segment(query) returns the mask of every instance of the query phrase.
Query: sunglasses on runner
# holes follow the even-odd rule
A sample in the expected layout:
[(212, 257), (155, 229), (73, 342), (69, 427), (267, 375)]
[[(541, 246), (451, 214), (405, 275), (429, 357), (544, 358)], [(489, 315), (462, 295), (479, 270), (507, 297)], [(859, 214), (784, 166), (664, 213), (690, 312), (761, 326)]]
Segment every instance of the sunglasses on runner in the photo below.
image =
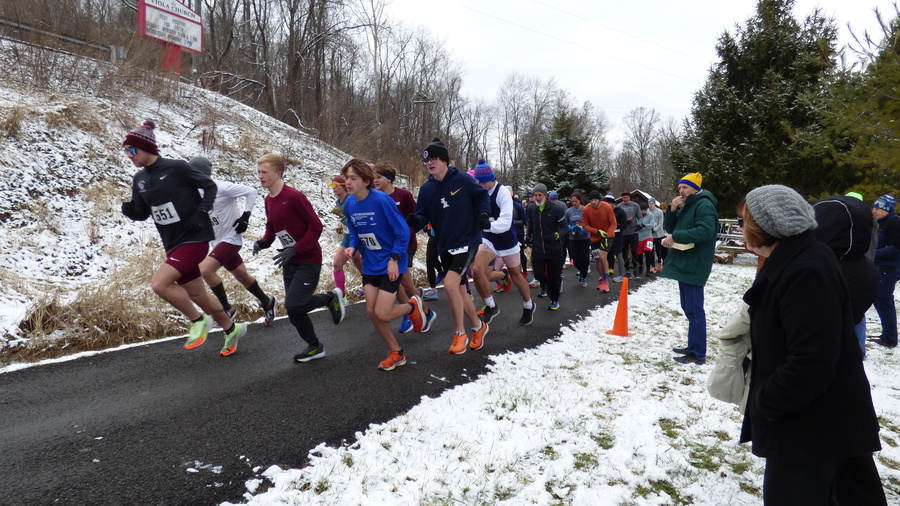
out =
[(346, 183), (335, 182), (331, 182), (330, 185), (331, 188), (335, 188), (339, 186), (344, 186), (345, 184)]
[(133, 156), (137, 155), (137, 148), (133, 147), (127, 147), (122, 149), (125, 154), (130, 154)]

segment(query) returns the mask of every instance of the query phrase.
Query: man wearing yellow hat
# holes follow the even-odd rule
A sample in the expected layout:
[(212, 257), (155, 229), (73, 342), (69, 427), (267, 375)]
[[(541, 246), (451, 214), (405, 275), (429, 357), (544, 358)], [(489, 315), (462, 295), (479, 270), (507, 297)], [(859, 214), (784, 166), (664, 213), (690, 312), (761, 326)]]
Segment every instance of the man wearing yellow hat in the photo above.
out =
[(682, 308), (689, 322), (687, 347), (672, 350), (684, 356), (674, 357), (675, 361), (685, 364), (691, 363), (704, 364), (706, 353), (706, 319), (704, 305), (704, 287), (711, 272), (718, 228), (717, 200), (711, 192), (701, 189), (702, 177), (698, 172), (685, 175), (678, 183), (679, 196), (673, 198), (664, 218), (664, 228), (667, 234), (662, 242), (663, 247), (670, 248), (664, 269), (660, 276), (678, 281)]

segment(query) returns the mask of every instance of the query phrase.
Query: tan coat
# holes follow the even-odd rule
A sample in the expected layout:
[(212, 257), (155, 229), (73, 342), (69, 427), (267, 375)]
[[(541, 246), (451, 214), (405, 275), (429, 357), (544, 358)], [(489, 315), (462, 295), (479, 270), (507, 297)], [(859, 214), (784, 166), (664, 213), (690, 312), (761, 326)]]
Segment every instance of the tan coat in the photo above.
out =
[(720, 340), (716, 362), (707, 382), (708, 391), (713, 398), (738, 405), (740, 412), (744, 413), (748, 399), (750, 378), (750, 367), (744, 367), (744, 361), (751, 358), (751, 348), (749, 307), (746, 303), (742, 302), (739, 310), (733, 314), (717, 336)]

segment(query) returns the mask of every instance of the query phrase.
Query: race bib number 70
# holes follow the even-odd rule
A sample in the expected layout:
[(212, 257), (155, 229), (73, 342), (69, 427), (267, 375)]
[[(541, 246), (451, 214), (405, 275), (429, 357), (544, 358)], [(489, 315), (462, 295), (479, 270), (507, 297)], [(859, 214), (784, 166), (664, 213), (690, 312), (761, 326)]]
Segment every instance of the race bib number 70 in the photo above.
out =
[(151, 215), (155, 223), (159, 225), (166, 225), (179, 222), (180, 218), (174, 206), (170, 201), (166, 203), (158, 206), (151, 206)]

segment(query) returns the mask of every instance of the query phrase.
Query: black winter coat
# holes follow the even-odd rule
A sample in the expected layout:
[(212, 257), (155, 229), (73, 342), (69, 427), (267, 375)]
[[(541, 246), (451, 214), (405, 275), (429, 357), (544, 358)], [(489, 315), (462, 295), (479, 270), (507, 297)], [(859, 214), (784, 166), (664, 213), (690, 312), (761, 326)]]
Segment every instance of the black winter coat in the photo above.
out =
[(874, 222), (870, 208), (864, 203), (856, 198), (838, 195), (823, 199), (813, 204), (818, 226), (814, 232), (815, 237), (829, 247), (837, 258), (849, 290), (853, 318), (853, 322), (859, 322), (876, 298), (878, 279), (874, 264), (867, 254), (873, 242)]
[(837, 261), (829, 248), (815, 239), (811, 231), (780, 241), (764, 264), (744, 299), (750, 307), (752, 351), (750, 392), (741, 435), (741, 442), (752, 441), (752, 452), (759, 457), (801, 462), (857, 456), (880, 450), (878, 425), (851, 314), (848, 291)]

